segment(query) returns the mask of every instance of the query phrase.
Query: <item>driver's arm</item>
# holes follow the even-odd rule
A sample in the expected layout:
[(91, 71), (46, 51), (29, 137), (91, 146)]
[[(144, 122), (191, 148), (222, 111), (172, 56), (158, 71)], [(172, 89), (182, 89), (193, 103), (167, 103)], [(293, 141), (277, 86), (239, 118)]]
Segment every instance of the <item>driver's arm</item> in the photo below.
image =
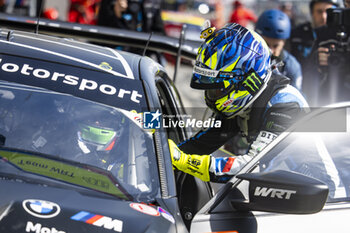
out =
[[(240, 156), (222, 157), (216, 158), (208, 154), (202, 154), (200, 155), (194, 151), (188, 152), (186, 153), (173, 142), (169, 140), (170, 153), (172, 158), (173, 166), (182, 171), (197, 177), (204, 181), (221, 182), (225, 182), (238, 172), (248, 162), (258, 153), (276, 138), (279, 134), (287, 129), (300, 117), (304, 107), (308, 107), (304, 99), (298, 95), (294, 95), (287, 91), (279, 93), (271, 101), (262, 120), (263, 120), (261, 130), (255, 139), (251, 144), (249, 148), (248, 153)], [(200, 141), (198, 137), (195, 141)], [(196, 147), (200, 151), (201, 147)]]

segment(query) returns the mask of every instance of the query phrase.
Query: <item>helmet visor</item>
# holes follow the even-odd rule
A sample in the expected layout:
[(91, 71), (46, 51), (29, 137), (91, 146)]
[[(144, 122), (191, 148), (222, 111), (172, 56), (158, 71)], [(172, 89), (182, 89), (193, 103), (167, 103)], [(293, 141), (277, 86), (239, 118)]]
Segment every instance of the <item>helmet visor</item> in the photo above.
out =
[(214, 101), (223, 97), (227, 95), (234, 89), (234, 85), (230, 84), (227, 88), (213, 89), (209, 89), (205, 91), (205, 95), (207, 99)]
[(116, 135), (118, 133), (112, 129), (96, 127), (91, 126), (84, 124), (82, 124), (81, 127), (81, 137), (84, 141), (92, 143), (101, 145), (105, 145), (111, 142)]

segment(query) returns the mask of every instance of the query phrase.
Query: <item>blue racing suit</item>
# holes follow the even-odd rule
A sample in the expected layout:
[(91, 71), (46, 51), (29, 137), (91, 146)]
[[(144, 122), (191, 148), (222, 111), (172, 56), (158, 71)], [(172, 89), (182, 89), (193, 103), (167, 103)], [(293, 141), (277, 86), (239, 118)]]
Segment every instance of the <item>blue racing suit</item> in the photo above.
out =
[(281, 54), (279, 57), (283, 62), (283, 66), (279, 67), (279, 71), (284, 75), (291, 79), (290, 84), (296, 88), (300, 91), (302, 90), (302, 78), (303, 80), (302, 73), (302, 69), (300, 64), (295, 57), (285, 50), (282, 50)]
[(284, 131), (302, 115), (308, 111), (308, 105), (306, 101), (298, 90), (292, 86), (288, 84), (289, 80), (288, 78), (274, 72), (271, 77), (265, 90), (247, 111), (243, 114), (230, 119), (226, 119), (219, 116), (215, 117), (222, 121), (221, 128), (211, 128), (200, 131), (192, 137), (178, 145), (180, 150), (188, 154), (209, 155), (221, 147), (229, 140), (237, 135), (244, 138), (249, 143), (249, 147), (247, 151), (244, 155), (228, 157), (220, 157), (216, 158), (211, 155), (209, 170), (210, 181), (217, 182), (225, 182), (234, 175), (254, 156), (259, 152), (282, 132)]

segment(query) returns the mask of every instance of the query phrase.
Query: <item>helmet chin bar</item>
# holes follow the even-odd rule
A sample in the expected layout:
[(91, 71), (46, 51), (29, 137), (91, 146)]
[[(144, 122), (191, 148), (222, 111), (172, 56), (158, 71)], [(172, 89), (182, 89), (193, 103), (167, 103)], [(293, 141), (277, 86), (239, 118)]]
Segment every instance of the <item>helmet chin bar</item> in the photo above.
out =
[[(256, 92), (252, 99), (243, 107), (235, 113), (232, 114), (232, 116), (228, 116), (223, 113), (223, 112), (218, 110), (216, 107), (215, 103), (216, 101), (205, 99), (207, 106), (211, 109), (217, 114), (219, 114), (227, 119), (231, 119), (237, 116), (245, 114), (246, 111), (252, 104), (262, 93), (266, 88), (272, 74), (272, 71), (269, 69), (266, 74), (266, 78), (264, 83), (263, 84), (260, 88), (258, 92)], [(227, 94), (230, 95), (230, 93)]]
[(266, 74), (266, 79), (264, 83), (261, 87), (260, 89), (246, 105), (240, 110), (236, 113), (229, 117), (227, 118), (230, 119), (238, 115), (241, 115), (245, 113), (245, 112), (252, 104), (262, 93), (266, 88), (272, 74), (272, 71), (270, 70), (268, 70)]

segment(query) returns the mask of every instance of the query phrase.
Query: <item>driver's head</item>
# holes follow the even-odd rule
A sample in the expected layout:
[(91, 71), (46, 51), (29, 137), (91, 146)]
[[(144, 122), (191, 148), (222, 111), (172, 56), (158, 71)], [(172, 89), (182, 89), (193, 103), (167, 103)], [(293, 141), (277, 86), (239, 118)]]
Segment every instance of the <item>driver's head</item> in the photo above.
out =
[(96, 151), (109, 151), (113, 148), (117, 138), (121, 135), (121, 131), (122, 129), (119, 130), (107, 127), (101, 126), (99, 122), (98, 121), (92, 124), (80, 124), (79, 129), (80, 127), (79, 132), (80, 140), (84, 142), (86, 145), (91, 146), (89, 147), (94, 146)]
[(231, 118), (242, 113), (255, 101), (265, 88), (268, 81), (271, 75), (270, 66), (270, 52), (268, 46), (261, 36), (254, 32), (238, 24), (229, 24), (221, 29), (211, 34), (199, 48), (193, 73), (191, 84), (191, 88), (201, 89), (205, 89), (205, 99), (207, 106), (217, 113), (227, 118)]
[(85, 118), (78, 125), (78, 138), (80, 147), (84, 153), (90, 153), (91, 151), (98, 152), (105, 152), (107, 153), (113, 149), (119, 141), (124, 129), (123, 124), (123, 119), (122, 114), (112, 109), (102, 106), (93, 106), (85, 110), (87, 113)]

